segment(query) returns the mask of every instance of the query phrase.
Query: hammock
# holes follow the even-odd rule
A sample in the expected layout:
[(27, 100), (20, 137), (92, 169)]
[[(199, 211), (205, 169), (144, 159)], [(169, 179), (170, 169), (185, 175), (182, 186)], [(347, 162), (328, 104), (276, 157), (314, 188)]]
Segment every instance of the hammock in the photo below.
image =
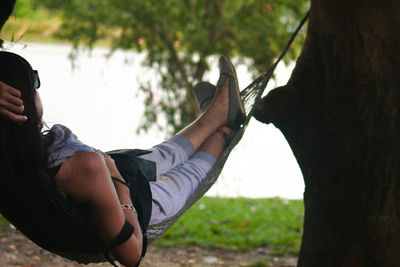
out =
[(231, 152), (241, 139), (246, 129), (260, 99), (273, 74), (276, 67), (283, 58), (300, 30), (309, 17), (309, 11), (302, 20), (288, 42), (285, 48), (279, 57), (271, 67), (267, 71), (260, 75), (249, 85), (243, 90), (240, 93), (245, 108), (246, 118), (244, 123), (234, 135), (230, 143), (219, 158), (210, 172), (195, 192), (189, 199), (185, 205), (175, 216), (168, 219), (168, 220), (156, 225), (149, 226), (148, 231), (148, 239), (149, 243), (161, 236), (165, 232), (197, 201), (204, 196), (204, 195), (216, 181), (220, 174), (225, 164), (225, 163)]
[[(92, 218), (83, 210), (64, 194), (46, 173), (42, 182), (34, 185), (30, 188), (20, 187), (16, 190), (8, 190), (15, 187), (15, 182), (2, 177), (0, 200), (0, 213), (5, 217), (30, 239), (40, 246), (63, 257), (82, 263), (102, 262), (106, 261), (102, 253), (105, 248), (97, 232)], [(167, 221), (157, 225), (153, 225), (148, 228), (148, 242), (153, 241), (160, 236), (189, 208), (208, 191), (218, 178), (231, 151), (241, 139), (260, 99), (277, 65), (281, 60), (308, 17), (308, 12), (292, 36), (283, 52), (273, 65), (264, 73), (255, 79), (251, 84), (241, 91), (241, 97), (245, 106), (246, 120), (240, 129), (236, 132), (231, 141), (206, 178), (200, 185), (198, 189), (190, 198), (185, 206), (172, 218)]]

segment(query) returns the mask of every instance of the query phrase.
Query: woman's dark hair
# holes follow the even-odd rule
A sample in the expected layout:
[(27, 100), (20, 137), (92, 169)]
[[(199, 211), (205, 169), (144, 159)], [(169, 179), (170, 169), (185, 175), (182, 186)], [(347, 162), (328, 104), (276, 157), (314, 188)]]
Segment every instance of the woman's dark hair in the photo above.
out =
[(0, 30), (11, 14), (14, 8), (16, 1), (17, 0), (2, 0), (0, 6)]
[(11, 122), (4, 118), (0, 118), (0, 194), (6, 194), (15, 193), (15, 190), (23, 184), (25, 188), (34, 184), (38, 181), (40, 172), (46, 169), (46, 154), (44, 146), (40, 127), (41, 122), (38, 117), (35, 102), (35, 98), (36, 90), (33, 83), (33, 71), (31, 66), (25, 59), (20, 56), (10, 52), (0, 51), (0, 81), (19, 90), (24, 104), (24, 114), (29, 119), (22, 123)]
[[(0, 3), (0, 32), (6, 21), (7, 21), (13, 10), (16, 2), (16, 0), (1, 0)], [(2, 47), (3, 41), (4, 40), (0, 39), (0, 47)]]
[[(97, 251), (101, 251), (103, 244), (97, 234), (95, 226), (87, 215), (77, 211), (78, 205), (67, 197), (58, 186), (54, 178), (57, 168), (49, 169), (46, 156), (47, 144), (44, 144), (41, 129), (41, 122), (38, 117), (35, 102), (36, 91), (33, 81), (34, 77), (32, 67), (24, 58), (12, 53), (0, 51), (0, 81), (19, 90), (24, 104), (24, 113), (29, 119), (22, 123), (16, 123), (0, 117), (0, 213), (19, 230), (38, 245), (56, 253), (75, 251), (80, 251), (82, 240), (87, 241), (86, 233), (95, 240), (90, 248), (98, 246)], [(68, 241), (66, 237), (72, 238)], [(75, 250), (78, 243), (78, 250)], [(49, 134), (53, 135), (50, 130)]]

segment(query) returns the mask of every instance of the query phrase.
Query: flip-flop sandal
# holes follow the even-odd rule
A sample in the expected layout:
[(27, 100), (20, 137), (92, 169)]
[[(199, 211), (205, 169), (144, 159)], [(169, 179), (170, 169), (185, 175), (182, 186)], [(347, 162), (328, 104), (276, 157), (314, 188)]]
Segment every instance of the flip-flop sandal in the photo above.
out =
[(239, 128), (244, 122), (246, 117), (244, 108), (243, 103), (240, 97), (240, 93), (236, 73), (234, 67), (228, 57), (222, 55), (219, 60), (220, 76), (217, 84), (217, 88), (223, 86), (227, 86), (229, 91), (229, 105), (228, 118), (226, 126), (233, 128)]

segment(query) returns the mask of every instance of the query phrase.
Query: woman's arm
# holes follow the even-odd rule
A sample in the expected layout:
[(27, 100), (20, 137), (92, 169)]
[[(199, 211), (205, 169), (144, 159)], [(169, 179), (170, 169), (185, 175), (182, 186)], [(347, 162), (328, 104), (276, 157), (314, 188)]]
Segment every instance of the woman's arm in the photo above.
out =
[[(142, 238), (143, 238), (139, 222), (138, 223), (137, 215), (136, 211), (133, 211), (128, 209), (124, 209), (123, 211), (126, 218), (136, 229), (134, 233), (140, 241), (140, 248), (139, 260), (141, 256), (142, 246)], [(132, 205), (132, 199), (131, 201), (130, 191), (128, 187), (122, 183), (116, 181), (112, 181), (120, 202), (120, 204), (127, 204)], [(120, 180), (125, 183), (126, 182), (118, 170), (115, 163), (114, 159), (107, 154), (103, 153), (106, 165), (110, 174), (110, 176)], [(132, 252), (127, 249), (126, 251), (120, 248), (120, 254), (127, 255)]]
[(109, 171), (105, 162), (101, 156), (94, 152), (78, 152), (64, 162), (56, 176), (57, 183), (71, 197), (80, 202), (89, 204), (92, 210), (99, 231), (105, 243), (110, 244), (120, 232), (124, 224), (126, 219), (134, 226), (135, 230), (133, 235), (125, 242), (112, 250), (113, 254), (120, 263), (129, 266), (135, 266), (140, 259), (142, 248), (142, 235), (139, 223), (134, 213), (129, 210), (123, 211), (120, 204), (132, 204), (129, 194), (129, 189), (122, 184), (115, 188), (111, 180)]
[(22, 122), (27, 120), (27, 117), (25, 115), (21, 115), (24, 110), (23, 101), (20, 99), (21, 95), (20, 91), (12, 87), (11, 87), (0, 81), (0, 116), (8, 120), (16, 122)]

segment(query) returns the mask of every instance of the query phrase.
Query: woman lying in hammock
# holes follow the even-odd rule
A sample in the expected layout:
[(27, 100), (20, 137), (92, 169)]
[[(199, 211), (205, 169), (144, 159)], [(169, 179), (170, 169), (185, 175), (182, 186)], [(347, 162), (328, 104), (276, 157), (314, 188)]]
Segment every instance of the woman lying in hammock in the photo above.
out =
[(38, 90), (40, 83), (37, 71), (34, 71), (26, 60), (15, 54), (7, 52), (0, 52), (0, 151), (3, 156), (1, 166), (14, 166), (5, 171), (1, 170), (2, 179), (13, 177), (17, 182), (19, 177), (32, 177), (40, 181), (40, 171), (52, 172), (57, 185), (78, 206), (83, 205), (94, 220), (99, 238), (107, 251), (108, 259), (113, 258), (125, 266), (138, 266), (146, 250), (146, 230), (148, 226), (161, 223), (179, 211), (205, 178), (229, 141), (232, 130), (240, 126), (245, 116), (234, 68), (227, 57), (220, 57), (220, 77), (216, 87), (206, 83), (200, 83), (194, 89), (202, 113), (194, 122), (166, 141), (146, 151), (127, 150), (106, 154), (81, 142), (77, 138), (66, 126), (55, 125), (49, 130), (43, 133), (41, 121), (43, 112)]

